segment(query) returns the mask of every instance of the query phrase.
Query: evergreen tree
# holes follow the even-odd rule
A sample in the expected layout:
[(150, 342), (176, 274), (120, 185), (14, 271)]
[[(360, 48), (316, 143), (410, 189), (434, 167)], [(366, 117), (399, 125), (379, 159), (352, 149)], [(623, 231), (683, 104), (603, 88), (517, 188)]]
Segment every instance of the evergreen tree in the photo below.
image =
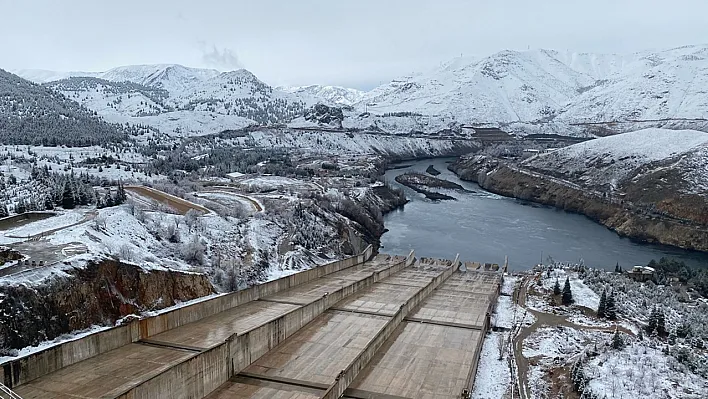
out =
[(65, 183), (63, 192), (62, 197), (62, 207), (65, 209), (74, 209), (76, 205), (74, 195), (73, 185), (71, 179)]
[(0, 218), (1, 218), (9, 216), (9, 212), (5, 203), (0, 203)]
[(47, 210), (53, 210), (54, 208), (54, 202), (51, 197), (52, 196), (47, 195), (44, 199), (44, 208)]
[(639, 341), (643, 341), (644, 337), (642, 328), (641, 330), (640, 328), (637, 336), (637, 337)]
[(615, 332), (612, 339), (612, 348), (617, 350), (621, 350), (624, 346), (624, 342), (619, 332), (620, 331), (615, 331)]
[(569, 277), (568, 279), (567, 277), (562, 291), (562, 301), (563, 305), (569, 305), (573, 303), (574, 302), (569, 281)]
[(665, 323), (665, 317), (663, 311), (659, 310), (657, 315), (657, 319), (656, 330), (658, 335), (664, 338), (667, 334)]
[(556, 279), (556, 280), (553, 291), (554, 293), (554, 295), (559, 295), (561, 294), (561, 290), (558, 279)]
[(27, 211), (27, 207), (24, 198), (20, 198), (15, 206), (15, 213), (20, 214), (22, 214), (26, 212)]
[(658, 317), (658, 308), (654, 307), (649, 317), (648, 324), (646, 328), (647, 334), (651, 334), (655, 331), (657, 327)]
[(606, 307), (607, 299), (606, 292), (604, 289), (603, 291), (600, 298), (599, 305), (597, 311), (597, 317), (602, 318), (606, 317)]
[(616, 309), (614, 293), (610, 293), (610, 294), (607, 298), (606, 304), (605, 315), (608, 319), (612, 320), (616, 320), (617, 316), (617, 311)]
[(620, 267), (617, 261), (615, 268), (615, 273), (620, 273)]

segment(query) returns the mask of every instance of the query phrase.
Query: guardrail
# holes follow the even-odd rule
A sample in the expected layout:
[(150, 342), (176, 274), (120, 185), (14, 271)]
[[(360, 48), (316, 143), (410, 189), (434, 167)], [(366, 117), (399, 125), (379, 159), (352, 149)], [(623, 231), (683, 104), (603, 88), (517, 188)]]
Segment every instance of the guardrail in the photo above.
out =
[(0, 398), (5, 399), (23, 399), (7, 387), (1, 383), (0, 384)]

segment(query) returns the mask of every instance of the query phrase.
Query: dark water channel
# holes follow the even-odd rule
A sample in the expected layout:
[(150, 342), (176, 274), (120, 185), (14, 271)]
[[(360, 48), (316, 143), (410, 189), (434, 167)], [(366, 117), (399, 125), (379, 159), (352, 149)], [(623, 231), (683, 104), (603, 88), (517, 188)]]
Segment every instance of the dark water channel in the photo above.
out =
[(411, 200), (403, 209), (385, 215), (385, 227), (390, 230), (382, 237), (382, 252), (393, 254), (406, 254), (414, 248), (417, 256), (448, 258), (452, 259), (459, 252), (461, 259), (503, 264), (506, 254), (509, 258), (510, 270), (526, 269), (542, 261), (547, 262), (549, 256), (558, 261), (578, 262), (581, 258), (587, 266), (613, 269), (617, 262), (625, 268), (645, 263), (663, 256), (679, 258), (688, 264), (708, 266), (708, 254), (686, 251), (660, 246), (637, 243), (625, 238), (581, 215), (573, 214), (547, 207), (527, 203), (489, 193), (473, 183), (463, 182), (447, 169), (447, 163), (453, 160), (440, 158), (404, 163), (407, 167), (386, 171), (386, 179), (394, 185), (402, 187), (393, 179), (398, 175), (407, 171), (424, 172), (431, 163), (441, 173), (438, 177), (458, 183), (475, 193), (437, 190), (455, 197), (457, 201), (430, 201), (412, 190), (405, 187), (407, 197)]

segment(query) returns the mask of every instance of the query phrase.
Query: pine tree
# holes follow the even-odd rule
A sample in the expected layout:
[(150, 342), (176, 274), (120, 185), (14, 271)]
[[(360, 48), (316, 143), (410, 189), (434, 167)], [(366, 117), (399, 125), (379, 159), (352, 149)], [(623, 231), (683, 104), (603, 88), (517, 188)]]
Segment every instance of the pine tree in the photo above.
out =
[(75, 204), (74, 191), (72, 185), (72, 181), (68, 181), (65, 183), (64, 190), (62, 196), (62, 205), (64, 209), (71, 209), (75, 208)]
[(624, 342), (619, 332), (620, 331), (615, 331), (614, 335), (612, 339), (612, 348), (617, 350), (621, 350), (624, 346)]
[(617, 312), (615, 302), (614, 294), (612, 293), (611, 292), (607, 299), (606, 304), (605, 315), (608, 319), (612, 320), (616, 320), (617, 316)]
[(9, 216), (9, 212), (5, 203), (0, 203), (0, 218), (1, 218)]
[(554, 295), (559, 295), (561, 294), (561, 290), (558, 279), (557, 278), (554, 287)]
[(46, 195), (44, 199), (44, 208), (47, 210), (53, 210), (54, 208), (54, 203), (49, 195)]
[(637, 337), (639, 341), (643, 341), (644, 339), (643, 331), (644, 330), (640, 329), (639, 330)]
[(658, 317), (658, 311), (656, 307), (654, 307), (649, 317), (648, 324), (646, 328), (647, 334), (651, 334), (655, 331), (657, 327)]
[(620, 268), (618, 263), (617, 261), (615, 268), (615, 273), (619, 273), (620, 272)]
[(27, 207), (24, 199), (22, 198), (20, 198), (15, 206), (15, 213), (20, 214), (22, 214), (26, 212), (27, 211)]
[(569, 281), (569, 279), (567, 276), (562, 292), (562, 301), (563, 305), (569, 305), (573, 303), (574, 302)]
[(603, 291), (600, 298), (599, 305), (597, 311), (597, 316), (600, 318), (605, 318), (606, 316), (606, 307), (607, 299), (606, 292), (604, 289)]
[(662, 337), (666, 336), (667, 333), (665, 323), (665, 317), (663, 311), (659, 310), (657, 315), (657, 319), (656, 330), (658, 335)]

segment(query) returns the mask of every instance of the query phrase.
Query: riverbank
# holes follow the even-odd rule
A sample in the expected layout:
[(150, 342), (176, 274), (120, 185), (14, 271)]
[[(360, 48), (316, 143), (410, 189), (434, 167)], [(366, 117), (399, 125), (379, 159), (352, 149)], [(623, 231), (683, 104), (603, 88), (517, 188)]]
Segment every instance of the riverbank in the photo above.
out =
[(708, 229), (695, 223), (646, 212), (642, 209), (635, 208), (623, 201), (608, 199), (571, 184), (563, 184), (557, 179), (510, 166), (494, 159), (482, 156), (461, 158), (456, 162), (449, 165), (448, 169), (456, 174), (460, 179), (477, 183), (484, 189), (497, 194), (522, 200), (529, 201), (584, 215), (623, 236), (646, 243), (667, 245), (683, 249), (708, 252)]
[[(494, 194), (471, 181), (458, 178), (447, 166), (454, 158), (441, 158), (433, 160), (421, 160), (404, 169), (388, 170), (383, 177), (392, 187), (402, 189), (410, 201), (401, 209), (394, 210), (384, 215), (385, 233), (381, 239), (383, 253), (406, 254), (414, 247), (420, 256), (433, 257), (446, 257), (459, 252), (461, 259), (502, 264), (508, 255), (510, 270), (527, 270), (550, 257), (558, 261), (577, 262), (581, 259), (588, 266), (613, 270), (617, 262), (626, 269), (665, 257), (678, 259), (693, 267), (703, 267), (708, 264), (708, 253), (682, 250), (675, 247), (642, 243), (623, 237), (578, 213), (566, 212), (557, 208)], [(407, 187), (395, 181), (395, 177), (405, 172), (424, 173), (432, 163), (442, 173), (438, 177), (461, 185), (466, 191), (456, 191), (457, 201), (431, 201)]]

